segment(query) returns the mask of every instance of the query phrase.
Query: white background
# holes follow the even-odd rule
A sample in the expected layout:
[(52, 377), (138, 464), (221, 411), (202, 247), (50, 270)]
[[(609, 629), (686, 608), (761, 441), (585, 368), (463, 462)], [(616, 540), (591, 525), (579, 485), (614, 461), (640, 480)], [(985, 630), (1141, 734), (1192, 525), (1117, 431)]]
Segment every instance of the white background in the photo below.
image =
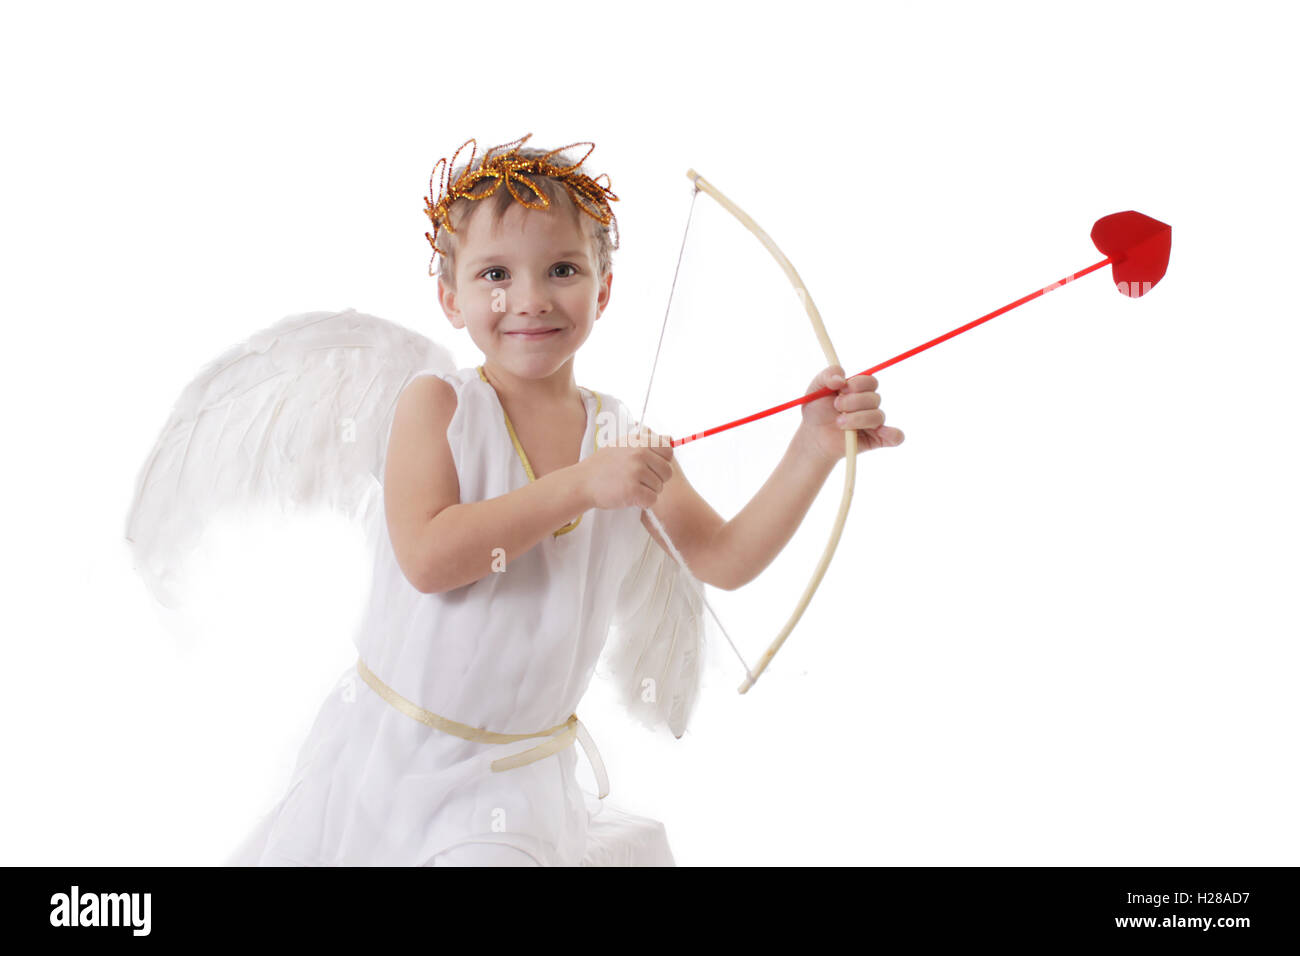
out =
[[(121, 539), (135, 478), (176, 396), (205, 361), (289, 313), (356, 307), (436, 337), (466, 366), (482, 358), (436, 309), (422, 202), (432, 164), (472, 135), (485, 147), (532, 132), (534, 145), (595, 141), (590, 169), (611, 174), (622, 234), (611, 306), (577, 359), (577, 381), (641, 406), (691, 194), (683, 171), (694, 166), (760, 221), (802, 272), (848, 371), (857, 372), (1098, 260), (1087, 234), (1101, 215), (1134, 208), (1174, 226), (1170, 272), (1146, 298), (1125, 299), (1103, 270), (879, 374), (883, 407), (906, 443), (860, 456), (856, 497), (840, 549), (808, 614), (753, 692), (739, 697), (740, 665), (718, 646), (690, 732), (681, 741), (634, 726), (598, 679), (580, 709), (610, 769), (613, 804), (664, 821), (679, 864), (879, 864), (1294, 865), (1297, 861), (1296, 403), (1294, 13), (1286, 4), (802, 4), (45, 4), (9, 11), (0, 45), (6, 141), (2, 156), (7, 528), (0, 861), (7, 864), (208, 864), (220, 861), (282, 793), (299, 743), (343, 667), (368, 583), (358, 533), (337, 521), (216, 529), (193, 613), (176, 621), (153, 606)], [(825, 362), (786, 282), (751, 237), (699, 196), (648, 416), (659, 431), (686, 434), (798, 395)], [(820, 553), (840, 492), (842, 465), (790, 546), (758, 582), (714, 604), (752, 662), (788, 613)], [(678, 450), (687, 474), (727, 514), (759, 486), (798, 420), (790, 413)]]

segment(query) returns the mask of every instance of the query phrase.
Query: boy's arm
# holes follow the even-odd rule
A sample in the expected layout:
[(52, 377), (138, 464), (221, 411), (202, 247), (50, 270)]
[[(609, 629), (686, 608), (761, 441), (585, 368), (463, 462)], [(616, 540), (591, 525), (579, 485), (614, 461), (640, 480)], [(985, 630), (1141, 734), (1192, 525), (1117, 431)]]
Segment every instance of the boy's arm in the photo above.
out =
[(423, 593), (444, 592), (469, 584), (492, 572), (500, 548), (507, 563), (568, 522), (593, 507), (579, 473), (574, 467), (557, 470), (503, 496), (462, 505), (454, 462), (445, 434), (457, 404), (454, 388), (436, 376), (419, 376), (403, 391), (395, 410), (385, 466), (384, 503), (389, 534), (399, 566), (411, 584)]
[[(793, 536), (836, 463), (821, 456), (806, 452), (797, 432), (780, 463), (760, 490), (734, 518), (725, 522), (689, 484), (674, 458), (675, 476), (665, 484), (654, 511), (699, 581), (731, 591), (751, 581), (771, 563)], [(643, 512), (642, 522), (661, 547), (665, 545)]]

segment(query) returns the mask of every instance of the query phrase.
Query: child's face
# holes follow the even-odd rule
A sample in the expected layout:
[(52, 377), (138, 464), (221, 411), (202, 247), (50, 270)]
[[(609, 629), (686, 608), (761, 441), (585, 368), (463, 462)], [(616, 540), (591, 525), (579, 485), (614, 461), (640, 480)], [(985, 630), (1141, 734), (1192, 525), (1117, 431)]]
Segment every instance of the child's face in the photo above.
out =
[[(498, 224), (492, 224), (488, 209), (479, 212), (459, 233), (454, 292), (439, 281), (440, 303), (455, 328), (465, 328), (489, 361), (522, 378), (542, 378), (554, 373), (567, 363), (587, 338), (608, 301), (613, 274), (600, 281), (591, 241), (567, 209), (534, 210), (511, 204)], [(556, 330), (532, 335), (536, 330)]]

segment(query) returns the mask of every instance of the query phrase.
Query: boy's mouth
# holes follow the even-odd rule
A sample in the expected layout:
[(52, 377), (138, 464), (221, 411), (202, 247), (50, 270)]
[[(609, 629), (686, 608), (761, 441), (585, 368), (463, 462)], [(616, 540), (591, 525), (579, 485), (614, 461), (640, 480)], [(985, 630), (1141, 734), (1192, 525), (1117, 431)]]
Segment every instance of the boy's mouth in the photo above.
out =
[(505, 333), (509, 335), (517, 336), (532, 339), (542, 338), (561, 331), (558, 329), (542, 329), (540, 330), (519, 330)]

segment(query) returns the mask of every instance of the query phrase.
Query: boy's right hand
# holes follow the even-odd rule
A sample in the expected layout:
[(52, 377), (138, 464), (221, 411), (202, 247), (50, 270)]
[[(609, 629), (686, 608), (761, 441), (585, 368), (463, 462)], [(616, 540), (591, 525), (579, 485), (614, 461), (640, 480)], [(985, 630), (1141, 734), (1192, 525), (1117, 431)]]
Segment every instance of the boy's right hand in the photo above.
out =
[(638, 433), (639, 445), (601, 447), (574, 466), (581, 474), (584, 490), (593, 507), (603, 509), (633, 507), (648, 509), (653, 507), (665, 484), (673, 475), (671, 439), (643, 428)]

